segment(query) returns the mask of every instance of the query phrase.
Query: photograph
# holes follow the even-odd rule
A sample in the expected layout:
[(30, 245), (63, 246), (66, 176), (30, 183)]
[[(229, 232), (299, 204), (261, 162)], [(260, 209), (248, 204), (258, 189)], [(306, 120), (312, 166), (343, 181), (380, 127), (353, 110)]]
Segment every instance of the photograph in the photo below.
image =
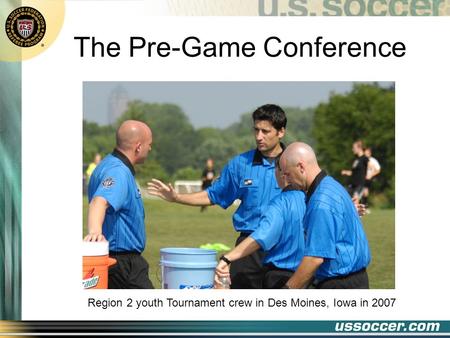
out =
[(138, 289), (395, 289), (395, 82), (104, 82), (86, 81), (83, 85), (83, 288)]

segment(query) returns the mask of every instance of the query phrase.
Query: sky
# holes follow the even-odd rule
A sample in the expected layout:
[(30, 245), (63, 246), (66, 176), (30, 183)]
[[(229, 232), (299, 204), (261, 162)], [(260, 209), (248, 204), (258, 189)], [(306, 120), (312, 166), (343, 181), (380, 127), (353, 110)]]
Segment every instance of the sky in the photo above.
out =
[[(151, 103), (173, 103), (179, 105), (188, 117), (195, 128), (204, 127), (211, 127), (224, 128), (237, 121), (243, 113), (252, 112), (258, 107), (267, 103), (273, 103), (285, 107), (297, 107), (304, 108), (313, 107), (322, 102), (326, 102), (331, 93), (345, 93), (351, 90), (354, 82), (83, 82), (83, 118), (90, 122), (96, 122), (101, 125), (108, 124), (108, 102), (112, 91), (120, 85), (126, 92), (129, 100), (139, 100)], [(378, 82), (382, 86), (390, 86), (393, 82)]]

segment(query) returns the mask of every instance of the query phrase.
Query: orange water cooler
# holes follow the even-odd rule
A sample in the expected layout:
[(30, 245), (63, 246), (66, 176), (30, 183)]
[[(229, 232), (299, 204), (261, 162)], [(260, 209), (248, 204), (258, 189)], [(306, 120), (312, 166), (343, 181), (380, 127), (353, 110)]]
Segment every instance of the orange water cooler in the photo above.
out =
[(82, 284), (84, 289), (108, 289), (108, 268), (116, 263), (115, 259), (109, 257), (109, 244), (106, 240), (101, 242), (82, 242), (83, 265)]

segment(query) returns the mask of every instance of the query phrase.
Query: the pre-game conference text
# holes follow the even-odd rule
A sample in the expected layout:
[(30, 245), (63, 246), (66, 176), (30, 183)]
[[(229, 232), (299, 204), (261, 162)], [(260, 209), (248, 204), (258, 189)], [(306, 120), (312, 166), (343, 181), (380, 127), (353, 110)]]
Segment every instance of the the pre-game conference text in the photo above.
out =
[(251, 41), (205, 41), (196, 36), (189, 36), (178, 42), (173, 42), (152, 40), (139, 36), (131, 36), (126, 44), (115, 41), (106, 41), (93, 36), (75, 36), (74, 40), (78, 43), (79, 51), (79, 56), (83, 58), (87, 57), (114, 58), (125, 55), (129, 57), (167, 58), (177, 54), (190, 58), (200, 57), (213, 58), (249, 58), (253, 57), (262, 51), (265, 56), (272, 58), (280, 57), (299, 58), (331, 58), (335, 57), (366, 58), (400, 58), (406, 55), (406, 44), (400, 41), (331, 41), (322, 36), (318, 36), (314, 39), (309, 41), (287, 41), (277, 36), (270, 36), (265, 39), (261, 46)]

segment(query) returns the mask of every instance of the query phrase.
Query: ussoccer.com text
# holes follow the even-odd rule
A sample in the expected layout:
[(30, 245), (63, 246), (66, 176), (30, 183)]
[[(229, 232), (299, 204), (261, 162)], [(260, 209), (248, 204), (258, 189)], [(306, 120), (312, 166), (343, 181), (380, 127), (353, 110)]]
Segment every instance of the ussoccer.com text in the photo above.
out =
[(335, 326), (335, 331), (338, 332), (439, 332), (440, 328), (440, 323), (436, 322), (385, 322), (372, 321), (368, 322), (337, 322)]
[(366, 16), (439, 16), (441, 7), (445, 7), (445, 0), (283, 0), (259, 0), (258, 9), (260, 16)]

